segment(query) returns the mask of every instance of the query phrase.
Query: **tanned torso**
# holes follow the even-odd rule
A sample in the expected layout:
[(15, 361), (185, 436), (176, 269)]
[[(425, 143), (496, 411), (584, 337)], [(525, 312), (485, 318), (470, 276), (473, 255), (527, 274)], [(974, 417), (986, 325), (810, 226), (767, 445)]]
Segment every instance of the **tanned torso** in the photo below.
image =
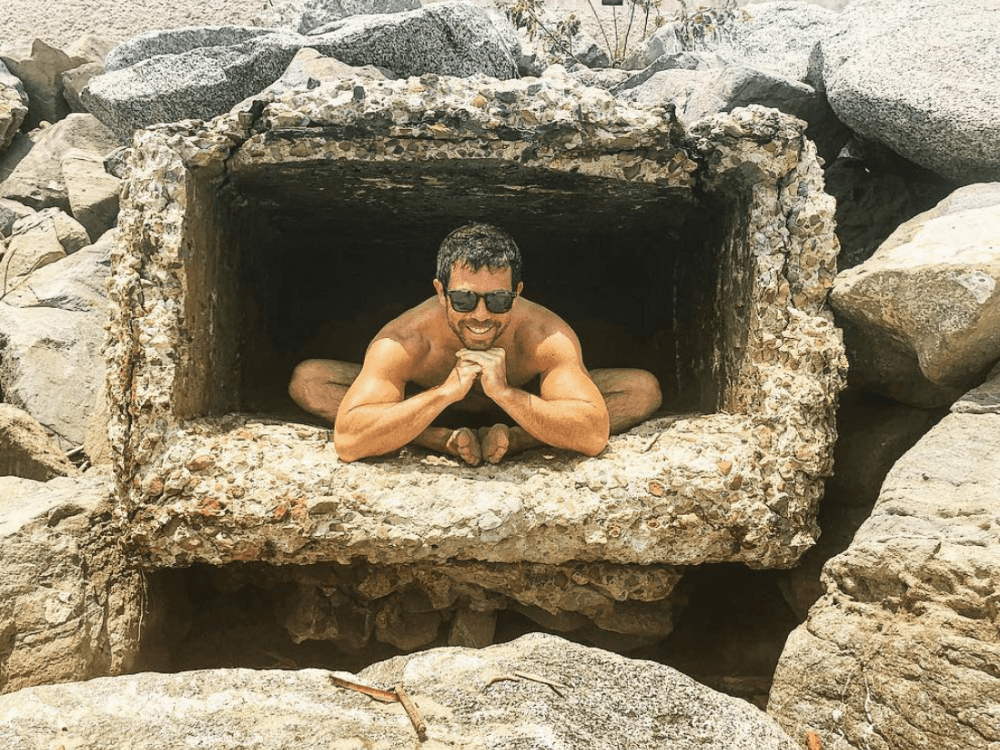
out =
[[(412, 361), (406, 381), (425, 389), (436, 387), (445, 381), (455, 366), (457, 352), (465, 347), (450, 328), (437, 297), (432, 297), (388, 323), (375, 338), (375, 342), (384, 338), (392, 339), (403, 346)], [(506, 351), (507, 383), (513, 387), (522, 388), (541, 375), (544, 380), (545, 365), (537, 356), (538, 347), (547, 337), (557, 333), (562, 333), (575, 340), (575, 335), (564, 321), (546, 308), (521, 297), (514, 309), (510, 323), (492, 346)], [(480, 384), (477, 380), (461, 405), (476, 408), (491, 401), (484, 395)]]

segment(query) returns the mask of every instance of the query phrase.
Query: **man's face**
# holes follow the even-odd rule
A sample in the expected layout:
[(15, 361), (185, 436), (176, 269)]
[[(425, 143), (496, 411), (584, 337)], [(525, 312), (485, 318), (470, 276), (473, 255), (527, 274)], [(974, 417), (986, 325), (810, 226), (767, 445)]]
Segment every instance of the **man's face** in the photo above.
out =
[[(445, 294), (445, 289), (436, 278), (434, 284), (438, 292), (439, 300), (444, 307), (449, 327), (458, 337), (465, 348), (473, 350), (485, 350), (491, 348), (509, 324), (513, 308), (505, 313), (493, 313), (488, 310), (484, 299), (478, 298), (476, 308), (466, 313), (456, 312)], [(481, 294), (497, 291), (512, 291), (512, 276), (509, 268), (493, 272), (486, 266), (474, 272), (463, 264), (456, 264), (452, 270), (447, 291), (469, 291)], [(517, 291), (519, 294), (523, 285), (519, 283)], [(514, 305), (518, 304), (515, 298)]]

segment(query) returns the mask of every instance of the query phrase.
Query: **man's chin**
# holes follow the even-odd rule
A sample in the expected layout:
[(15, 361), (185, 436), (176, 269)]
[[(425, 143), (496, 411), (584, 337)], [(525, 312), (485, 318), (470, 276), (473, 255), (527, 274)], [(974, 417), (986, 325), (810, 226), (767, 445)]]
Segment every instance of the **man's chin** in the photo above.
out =
[(490, 349), (494, 344), (496, 339), (495, 337), (488, 340), (478, 339), (470, 340), (464, 336), (459, 336), (460, 340), (466, 349), (476, 351), (484, 351)]

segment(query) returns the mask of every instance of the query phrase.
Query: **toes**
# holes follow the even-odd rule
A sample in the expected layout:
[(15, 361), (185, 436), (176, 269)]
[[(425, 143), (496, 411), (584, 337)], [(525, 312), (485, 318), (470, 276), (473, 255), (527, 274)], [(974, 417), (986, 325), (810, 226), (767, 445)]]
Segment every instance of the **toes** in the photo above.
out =
[(458, 453), (459, 457), (471, 466), (477, 466), (481, 461), (481, 454), (480, 445), (474, 433), (467, 428), (461, 428), (454, 433), (450, 442)]
[(509, 438), (507, 426), (502, 424), (497, 424), (488, 430), (486, 437), (483, 441), (483, 452), (490, 463), (497, 464), (507, 452), (509, 445)]

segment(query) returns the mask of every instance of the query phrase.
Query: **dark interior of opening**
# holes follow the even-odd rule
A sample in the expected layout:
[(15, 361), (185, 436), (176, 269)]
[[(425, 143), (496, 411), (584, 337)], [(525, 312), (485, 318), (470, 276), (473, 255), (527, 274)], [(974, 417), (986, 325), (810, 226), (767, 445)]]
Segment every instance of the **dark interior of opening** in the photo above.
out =
[(726, 207), (687, 191), (480, 160), (443, 160), (417, 163), (304, 163), (269, 165), (234, 176), (222, 197), (238, 248), (237, 274), (240, 311), (240, 409), (251, 412), (300, 417), (285, 390), (294, 365), (308, 357), (361, 362), (369, 342), (386, 322), (432, 295), (437, 246), (452, 229), (471, 220), (492, 223), (508, 229), (520, 246), (524, 260), (524, 296), (555, 311), (578, 332), (587, 368), (632, 367), (653, 371), (662, 385), (665, 412), (715, 411), (720, 391), (712, 360), (719, 338), (715, 292)]
[[(289, 600), (296, 587), (296, 571), (257, 563), (239, 563), (221, 567), (203, 565), (155, 571), (148, 576), (148, 604), (138, 669), (168, 672), (217, 668), (294, 669), (310, 667), (354, 672), (407, 651), (372, 638), (352, 648), (349, 636), (340, 641), (307, 639), (296, 642), (283, 625)], [(575, 630), (553, 629), (525, 615), (515, 604), (498, 611), (491, 643), (508, 642), (530, 632), (549, 632), (574, 641), (639, 658), (665, 663), (724, 693), (740, 697), (764, 707), (773, 674), (788, 635), (800, 622), (780, 593), (778, 581), (782, 571), (753, 571), (737, 564), (703, 565), (689, 571), (671, 597), (676, 613), (675, 629), (667, 637), (637, 646), (632, 638), (588, 625)], [(418, 650), (448, 645), (449, 612), (443, 612), (438, 619), (437, 636)], [(349, 602), (329, 616), (339, 620), (344, 635), (345, 612)]]

